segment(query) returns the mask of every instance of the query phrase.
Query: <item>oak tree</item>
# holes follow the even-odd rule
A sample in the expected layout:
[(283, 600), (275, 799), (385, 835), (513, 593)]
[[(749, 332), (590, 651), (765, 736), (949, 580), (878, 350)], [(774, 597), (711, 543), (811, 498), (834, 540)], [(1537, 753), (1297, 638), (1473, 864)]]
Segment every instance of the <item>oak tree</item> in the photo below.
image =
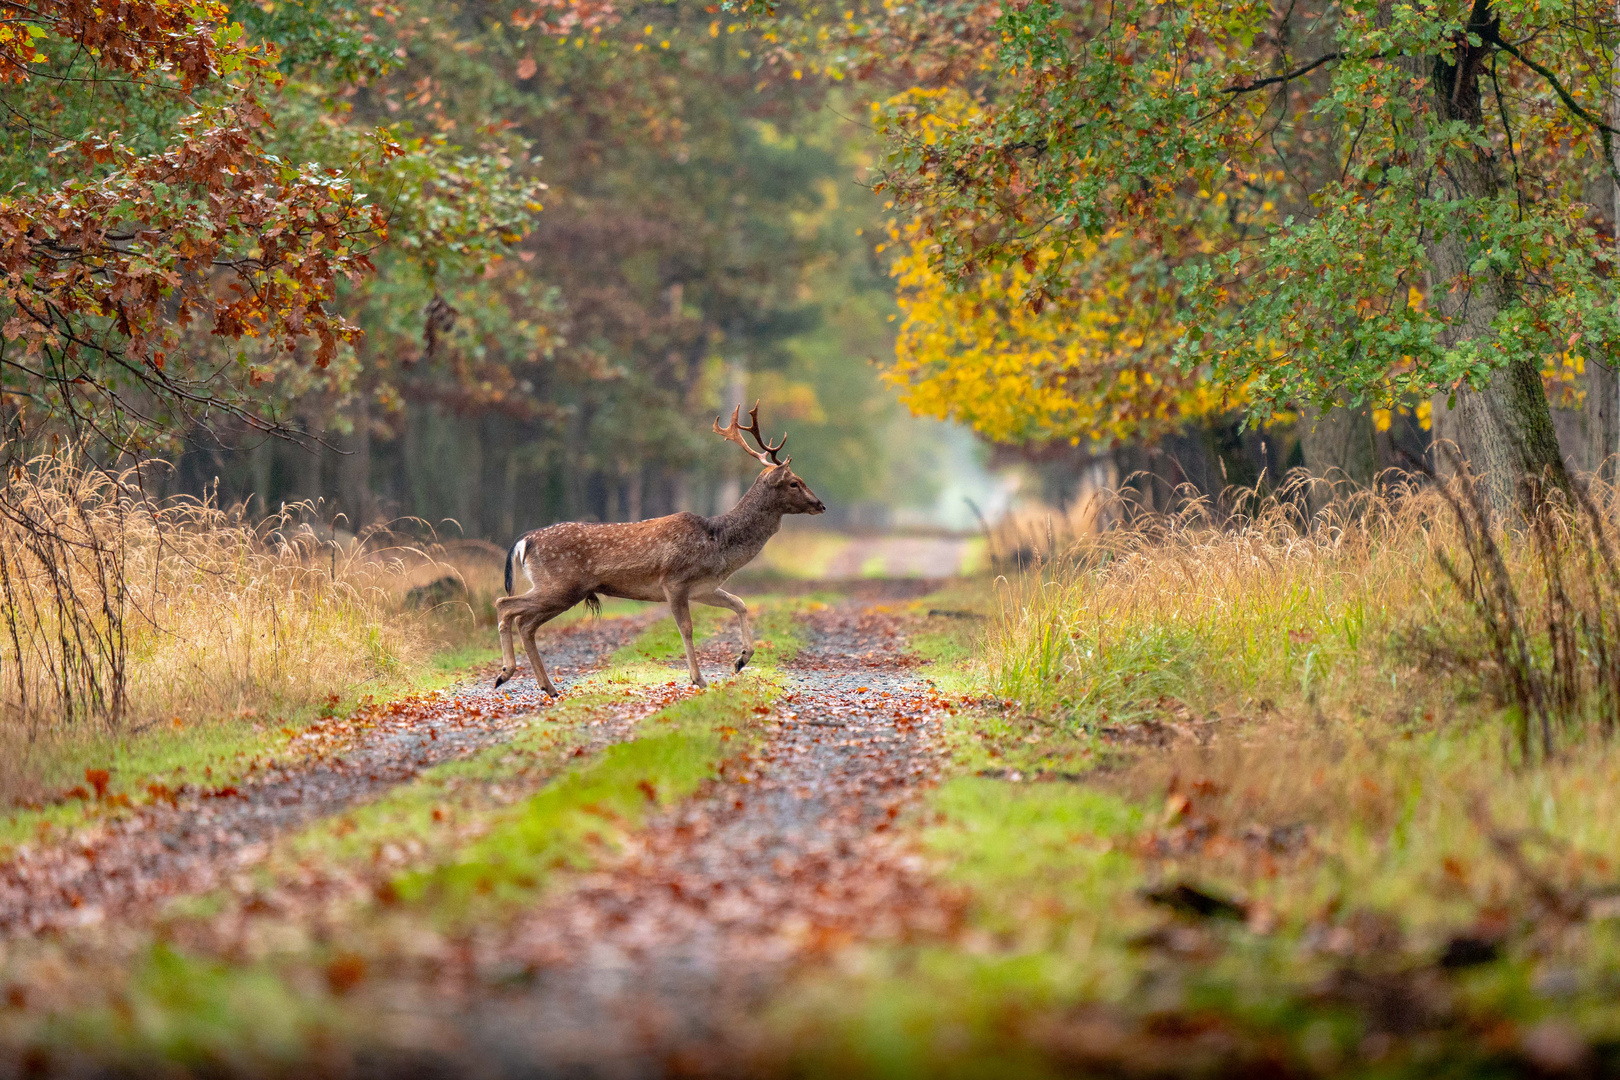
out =
[(1592, 207), (1615, 173), (1607, 91), (1614, 69), (1615, 13), (1609, 8), (1533, 3), (1279, 5), (1211, 0), (1176, 5), (1033, 1), (1000, 7), (994, 77), (982, 84), (979, 117), (931, 140), (907, 116), (896, 116), (886, 188), (927, 230), (939, 272), (969, 282), (985, 268), (1027, 267), (1023, 299), (1034, 309), (1065, 300), (1086, 247), (1117, 231), (1154, 245), (1176, 267), (1184, 304), (1179, 362), (1243, 390), (1252, 418), (1303, 406), (1414, 404), (1431, 396), (1461, 419), (1449, 427), (1503, 509), (1514, 504), (1522, 477), (1567, 485), (1540, 375), (1573, 353), (1589, 364), (1609, 364), (1617, 341), (1611, 224)]

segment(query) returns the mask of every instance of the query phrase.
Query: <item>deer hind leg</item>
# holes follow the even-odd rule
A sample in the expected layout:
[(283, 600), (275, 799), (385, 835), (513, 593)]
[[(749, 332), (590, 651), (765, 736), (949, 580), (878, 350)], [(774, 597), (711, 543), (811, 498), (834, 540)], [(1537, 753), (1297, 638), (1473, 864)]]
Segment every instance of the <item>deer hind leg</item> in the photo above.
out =
[(503, 666), (494, 683), (494, 687), (498, 688), (515, 675), (516, 665), (512, 623), (517, 617), (516, 608), (521, 607), (522, 597), (499, 597), (494, 603), (503, 658)]
[(568, 609), (573, 604), (568, 599), (535, 590), (521, 596), (500, 598), (496, 602), (503, 653), (503, 668), (495, 683), (496, 688), (514, 675), (516, 667), (513, 638), (514, 632), (521, 642), (536, 679), (549, 695), (556, 697), (560, 693), (550, 678), (538, 653), (535, 636), (540, 626)]
[(703, 688), (708, 685), (699, 667), (696, 655), (693, 636), (693, 624), (689, 603), (689, 595), (685, 593), (667, 593), (670, 609), (682, 638), (688, 662), (691, 679), (694, 685)]
[(560, 697), (560, 692), (551, 679), (539, 654), (537, 646), (537, 633), (541, 625), (558, 615), (570, 604), (554, 610), (547, 608), (525, 620), (519, 627), (519, 634), (536, 680), (550, 697)]
[(739, 597), (722, 589), (716, 589), (706, 595), (691, 597), (694, 601), (711, 606), (725, 608), (737, 614), (742, 650), (734, 662), (734, 672), (740, 672), (751, 659), (755, 652), (748, 612), (745, 604)]

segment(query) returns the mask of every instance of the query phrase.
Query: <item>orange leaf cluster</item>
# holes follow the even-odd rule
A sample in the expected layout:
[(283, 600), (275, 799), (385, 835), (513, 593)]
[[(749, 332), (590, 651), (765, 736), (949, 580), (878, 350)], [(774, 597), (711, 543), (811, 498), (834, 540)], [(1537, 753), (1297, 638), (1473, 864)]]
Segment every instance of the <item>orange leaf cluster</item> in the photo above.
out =
[(188, 0), (125, 0), (111, 3), (92, 0), (37, 0), (0, 7), (0, 81), (22, 84), (33, 78), (33, 66), (43, 60), (38, 44), (49, 37), (74, 44), (92, 55), (102, 67), (137, 75), (161, 66), (178, 73), (186, 91), (221, 74), (220, 44), (216, 31), (230, 22), (226, 5), (216, 1), (199, 3)]

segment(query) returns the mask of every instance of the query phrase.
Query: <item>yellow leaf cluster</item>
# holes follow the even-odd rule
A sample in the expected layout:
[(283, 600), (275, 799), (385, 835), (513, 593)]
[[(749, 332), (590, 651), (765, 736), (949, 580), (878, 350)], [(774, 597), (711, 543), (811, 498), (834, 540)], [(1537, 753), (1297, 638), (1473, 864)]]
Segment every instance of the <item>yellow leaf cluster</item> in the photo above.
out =
[[(1202, 371), (1179, 371), (1169, 358), (1184, 329), (1177, 320), (1175, 286), (1162, 264), (1121, 233), (1072, 244), (1061, 253), (1047, 246), (1031, 261), (996, 270), (980, 269), (957, 281), (948, 280), (940, 267), (940, 254), (920, 219), (891, 231), (891, 243), (877, 247), (898, 249), (891, 266), (901, 315), (894, 363), (885, 374), (914, 414), (964, 422), (992, 441), (1014, 443), (1062, 440), (1100, 444), (1157, 437), (1193, 418), (1228, 411), (1240, 403), (1229, 388), (1214, 388)], [(913, 141), (931, 147), (955, 127), (977, 120), (979, 107), (958, 89), (911, 89), (873, 108), (880, 121), (904, 129)], [(1061, 296), (1032, 303), (1033, 279), (1058, 259), (1072, 286)]]
[(1184, 372), (1171, 365), (1170, 355), (1183, 330), (1174, 317), (1175, 296), (1169, 279), (1145, 281), (1131, 271), (1135, 261), (1124, 256), (1125, 239), (1115, 235), (1066, 253), (1076, 265), (1075, 288), (1037, 311), (1027, 298), (1033, 274), (1059, 254), (1043, 249), (1033, 271), (1022, 266), (979, 273), (954, 285), (939, 271), (923, 227), (914, 222), (898, 233), (900, 253), (893, 264), (901, 316), (894, 363), (885, 374), (913, 413), (966, 423), (991, 441), (1014, 443), (1061, 440), (1099, 444), (1161, 435), (1196, 417), (1227, 411), (1235, 404), (1226, 390), (1212, 386), (1201, 372)]

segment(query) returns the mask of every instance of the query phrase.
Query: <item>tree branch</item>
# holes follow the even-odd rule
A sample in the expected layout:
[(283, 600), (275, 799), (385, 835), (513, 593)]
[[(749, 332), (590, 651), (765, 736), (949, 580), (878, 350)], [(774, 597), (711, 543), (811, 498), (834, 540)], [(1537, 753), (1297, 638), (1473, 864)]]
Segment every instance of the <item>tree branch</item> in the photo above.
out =
[(1616, 163), (1613, 136), (1620, 133), (1620, 129), (1611, 126), (1579, 104), (1551, 69), (1532, 60), (1517, 48), (1502, 39), (1493, 26), (1487, 40), (1516, 59), (1546, 80), (1562, 102), (1574, 115), (1598, 131), (1604, 151), (1605, 161), (1612, 178), (1620, 185), (1620, 167)]
[(1302, 76), (1330, 62), (1343, 58), (1344, 54), (1339, 52), (1326, 54), (1295, 70), (1279, 75), (1260, 79), (1246, 85), (1236, 85), (1223, 88), (1221, 92), (1229, 94), (1240, 94), (1250, 92), (1271, 85), (1286, 83)]

